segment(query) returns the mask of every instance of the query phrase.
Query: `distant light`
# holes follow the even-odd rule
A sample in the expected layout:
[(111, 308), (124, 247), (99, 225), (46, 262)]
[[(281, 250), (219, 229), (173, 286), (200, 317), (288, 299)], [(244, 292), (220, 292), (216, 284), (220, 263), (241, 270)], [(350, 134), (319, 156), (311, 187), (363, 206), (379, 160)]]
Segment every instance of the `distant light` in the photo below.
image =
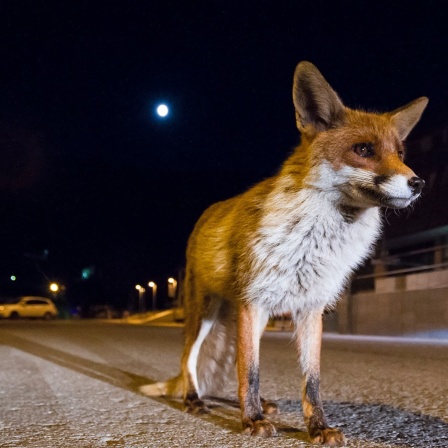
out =
[(95, 271), (95, 267), (93, 266), (92, 266), (82, 269), (81, 274), (81, 278), (84, 280), (86, 280), (92, 277)]
[(158, 115), (161, 117), (165, 117), (168, 115), (169, 111), (168, 107), (164, 104), (160, 104), (157, 108), (156, 110)]
[(11, 281), (16, 281), (16, 279), (17, 279), (15, 275), (11, 275), (10, 277)]
[(153, 288), (155, 285), (156, 284), (152, 281), (151, 280), (148, 284), (149, 287)]
[(174, 284), (175, 280), (174, 279), (170, 277), (169, 279), (168, 277), (168, 283), (173, 284)]
[(56, 283), (51, 283), (50, 286), (50, 290), (53, 292), (57, 292), (59, 289), (59, 285)]

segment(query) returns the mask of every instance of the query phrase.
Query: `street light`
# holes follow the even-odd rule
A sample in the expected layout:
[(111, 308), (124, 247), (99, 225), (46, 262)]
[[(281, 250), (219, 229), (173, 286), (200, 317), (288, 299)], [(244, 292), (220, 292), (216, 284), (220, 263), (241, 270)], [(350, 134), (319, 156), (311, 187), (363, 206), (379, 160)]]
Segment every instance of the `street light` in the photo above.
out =
[(151, 281), (148, 284), (152, 291), (152, 309), (155, 310), (156, 308), (156, 301), (157, 289), (157, 285), (155, 282)]
[(172, 299), (174, 299), (176, 296), (177, 282), (174, 278), (170, 277), (168, 280), (168, 297)]
[(56, 299), (60, 299), (64, 298), (62, 296), (65, 290), (65, 286), (63, 285), (61, 285), (55, 282), (53, 282), (49, 284), (49, 290), (51, 293), (53, 298)]
[(144, 301), (144, 298), (145, 288), (138, 284), (134, 288), (138, 290), (139, 304), (139, 310), (142, 314), (145, 310)]

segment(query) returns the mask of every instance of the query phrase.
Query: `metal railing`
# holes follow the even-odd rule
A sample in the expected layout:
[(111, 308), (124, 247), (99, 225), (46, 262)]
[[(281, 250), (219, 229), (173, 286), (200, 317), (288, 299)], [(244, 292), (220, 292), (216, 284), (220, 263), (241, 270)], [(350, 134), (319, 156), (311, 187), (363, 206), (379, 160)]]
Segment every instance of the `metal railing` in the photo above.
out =
[(379, 270), (371, 274), (364, 274), (355, 276), (354, 280), (370, 279), (414, 273), (436, 270), (448, 267), (448, 261), (442, 261), (437, 263), (433, 262), (428, 264), (420, 264), (411, 267), (386, 270), (388, 265), (407, 264), (403, 262), (404, 258), (427, 253), (434, 253), (433, 260), (436, 258), (435, 253), (442, 254), (442, 258), (444, 259), (448, 258), (447, 256), (443, 256), (443, 252), (448, 250), (448, 245), (440, 245), (436, 246), (415, 250), (387, 256), (371, 260), (371, 265), (374, 267), (384, 267), (384, 270), (379, 271)]

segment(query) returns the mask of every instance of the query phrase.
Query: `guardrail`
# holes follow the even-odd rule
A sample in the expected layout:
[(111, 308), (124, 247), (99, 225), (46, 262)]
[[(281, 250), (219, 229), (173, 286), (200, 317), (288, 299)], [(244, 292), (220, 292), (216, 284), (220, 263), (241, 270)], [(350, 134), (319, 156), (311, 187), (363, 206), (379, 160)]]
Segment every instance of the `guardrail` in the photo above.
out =
[[(371, 260), (371, 264), (375, 270), (375, 272), (368, 274), (363, 274), (355, 276), (354, 280), (372, 279), (391, 276), (443, 269), (448, 267), (448, 261), (444, 261), (448, 258), (448, 245), (440, 245), (432, 247), (404, 252)], [(411, 264), (405, 262), (403, 258), (419, 255), (427, 254), (428, 253), (432, 253), (432, 263), (420, 264), (405, 268), (391, 269), (387, 269), (388, 266), (400, 264), (402, 265)], [(447, 255), (443, 253), (447, 251)]]

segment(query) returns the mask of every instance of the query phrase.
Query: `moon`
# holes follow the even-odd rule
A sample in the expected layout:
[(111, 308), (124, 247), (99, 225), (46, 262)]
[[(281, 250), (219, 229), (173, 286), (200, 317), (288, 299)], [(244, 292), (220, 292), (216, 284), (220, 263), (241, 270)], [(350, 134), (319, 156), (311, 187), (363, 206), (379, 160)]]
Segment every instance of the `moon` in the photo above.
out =
[(157, 110), (156, 108), (157, 114), (161, 117), (165, 117), (168, 115), (169, 111), (168, 106), (164, 104), (160, 104), (159, 106), (158, 104)]

